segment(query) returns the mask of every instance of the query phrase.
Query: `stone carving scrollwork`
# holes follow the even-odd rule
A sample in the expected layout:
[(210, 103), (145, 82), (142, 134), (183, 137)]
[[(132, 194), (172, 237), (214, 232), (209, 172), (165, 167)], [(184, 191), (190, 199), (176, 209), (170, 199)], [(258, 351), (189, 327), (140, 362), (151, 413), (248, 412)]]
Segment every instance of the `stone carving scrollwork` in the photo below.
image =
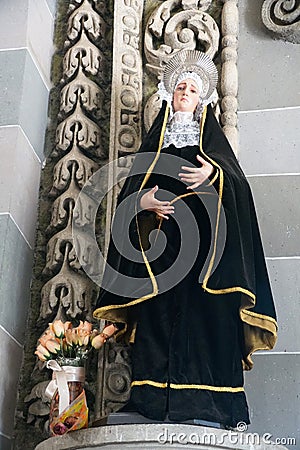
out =
[[(174, 54), (182, 49), (195, 49), (200, 50), (206, 53), (212, 58), (216, 55), (219, 45), (219, 39), (220, 35), (218, 26), (214, 19), (207, 11), (211, 5), (213, 1), (181, 0), (167, 0), (155, 9), (150, 16), (146, 24), (144, 49), (147, 62), (147, 68), (160, 80), (162, 70), (164, 66)], [(161, 105), (161, 102), (157, 94), (153, 94), (147, 101), (144, 112), (144, 124), (147, 131), (149, 129)]]
[(102, 151), (100, 144), (101, 142), (101, 132), (99, 126), (92, 120), (83, 114), (81, 106), (77, 102), (74, 112), (59, 124), (57, 128), (57, 149), (65, 151), (69, 148), (76, 138), (77, 139), (78, 145), (84, 149), (92, 151), (99, 157), (104, 157), (105, 155)]
[(94, 75), (98, 75), (103, 72), (103, 68), (102, 63), (104, 59), (102, 52), (92, 43), (84, 32), (83, 32), (78, 43), (74, 46), (70, 47), (65, 56), (64, 61), (64, 74), (67, 78), (71, 78), (79, 69), (80, 65), (84, 68), (85, 72)]
[(61, 112), (68, 114), (73, 110), (79, 97), (80, 102), (87, 111), (93, 112), (98, 114), (102, 112), (103, 98), (103, 92), (99, 88), (99, 86), (85, 75), (82, 69), (82, 66), (80, 66), (78, 76), (72, 81), (65, 86), (63, 88), (61, 92)]
[(93, 298), (94, 292), (93, 293), (94, 288), (92, 284), (84, 274), (72, 271), (68, 262), (67, 258), (69, 254), (70, 245), (66, 244), (65, 258), (61, 267), (61, 271), (43, 286), (41, 294), (42, 298), (41, 307), (41, 314), (42, 318), (49, 317), (58, 305), (59, 312), (62, 316), (62, 309), (64, 309), (67, 317), (75, 318), (84, 314), (87, 319), (91, 320), (91, 309), (90, 298)]
[[(91, 4), (88, 0), (84, 0), (79, 10), (77, 9), (70, 15), (68, 23), (69, 24), (68, 35), (69, 39), (74, 40), (78, 37), (83, 29), (92, 39), (97, 40), (99, 37), (104, 38), (107, 30), (107, 25), (103, 18), (100, 15), (100, 14), (93, 9)], [(77, 1), (77, 3), (81, 3), (81, 0)]]
[(182, 49), (197, 49), (206, 52), (209, 56), (213, 58), (217, 51), (219, 43), (219, 32), (217, 24), (211, 16), (206, 12), (212, 1), (205, 1), (199, 2), (195, 0), (167, 0), (154, 10), (147, 22), (145, 33), (145, 40), (144, 49), (148, 68), (158, 77), (163, 67), (176, 52)]
[(265, 26), (273, 33), (274, 37), (298, 44), (300, 43), (300, 5), (299, 0), (265, 0), (262, 6), (262, 19)]
[(50, 407), (50, 402), (49, 398), (45, 394), (46, 389), (49, 382), (47, 381), (42, 381), (35, 385), (32, 389), (30, 393), (25, 397), (24, 402), (28, 404), (28, 412), (27, 423), (36, 422), (39, 426), (39, 422), (43, 422), (45, 418), (49, 417)]

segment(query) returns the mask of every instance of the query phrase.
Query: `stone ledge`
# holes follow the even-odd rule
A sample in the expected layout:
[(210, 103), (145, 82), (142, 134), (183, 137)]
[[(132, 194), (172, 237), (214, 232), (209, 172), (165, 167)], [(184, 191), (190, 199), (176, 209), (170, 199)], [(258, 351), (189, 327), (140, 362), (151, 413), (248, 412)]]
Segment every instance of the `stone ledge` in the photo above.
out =
[(35, 450), (92, 450), (105, 448), (107, 450), (132, 449), (140, 449), (145, 448), (154, 450), (163, 448), (166, 450), (189, 449), (196, 449), (203, 450), (218, 449), (253, 450), (287, 450), (284, 446), (273, 444), (267, 433), (263, 438), (254, 433), (254, 434), (223, 430), (209, 427), (181, 424), (135, 424), (103, 426), (99, 427), (76, 431), (60, 437), (52, 437), (38, 444)]

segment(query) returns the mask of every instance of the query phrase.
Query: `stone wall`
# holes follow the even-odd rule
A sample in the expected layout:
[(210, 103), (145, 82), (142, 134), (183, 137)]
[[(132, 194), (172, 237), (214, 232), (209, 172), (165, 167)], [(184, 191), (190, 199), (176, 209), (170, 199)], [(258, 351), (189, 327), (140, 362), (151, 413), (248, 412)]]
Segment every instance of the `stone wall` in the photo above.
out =
[(298, 445), (287, 446), (293, 450), (300, 445), (300, 390), (299, 386), (300, 372), (300, 332), (298, 322), (300, 310), (299, 304), (300, 284), (300, 163), (299, 151), (300, 137), (300, 99), (299, 82), (300, 50), (299, 45), (279, 40), (274, 40), (262, 23), (261, 16), (262, 0), (243, 0), (239, 2), (240, 22), (239, 56), (238, 60), (239, 78), (239, 108), (240, 162), (248, 177), (253, 191), (274, 295), (277, 308), (279, 327), (279, 336), (277, 345), (272, 352), (258, 353), (254, 358), (255, 364), (253, 370), (246, 374), (246, 389), (251, 410), (251, 425), (248, 431), (261, 433), (268, 432), (277, 438), (295, 437)]
[(0, 25), (0, 148), (1, 159), (0, 170), (0, 353), (1, 357), (0, 372), (0, 449), (5, 450), (11, 448), (18, 380), (22, 360), (25, 328), (28, 311), (33, 249), (34, 248), (40, 172), (43, 159), (44, 138), (47, 121), (48, 95), (50, 87), (50, 67), (53, 48), (53, 31), (55, 0), (1, 0)]

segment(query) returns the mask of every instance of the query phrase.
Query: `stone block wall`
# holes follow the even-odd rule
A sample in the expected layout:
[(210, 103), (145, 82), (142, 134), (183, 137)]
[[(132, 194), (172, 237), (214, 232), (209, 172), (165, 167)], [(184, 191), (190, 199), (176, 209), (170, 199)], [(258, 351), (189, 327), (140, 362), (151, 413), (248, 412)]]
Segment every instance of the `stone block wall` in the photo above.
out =
[(0, 16), (0, 183), (0, 353), (1, 357), (0, 372), (0, 448), (4, 450), (11, 449), (18, 381), (22, 360), (25, 329), (28, 312), (32, 259), (35, 237), (40, 172), (43, 159), (44, 136), (47, 123), (48, 96), (50, 88), (50, 67), (53, 50), (53, 30), (55, 7), (55, 0), (2, 0)]
[(254, 358), (255, 364), (253, 370), (246, 374), (246, 390), (251, 411), (251, 421), (250, 432), (269, 433), (275, 437), (283, 440), (293, 436), (298, 442), (286, 446), (292, 450), (300, 446), (300, 333), (298, 324), (300, 311), (299, 301), (300, 293), (300, 106), (299, 72), (300, 62), (300, 49), (299, 45), (273, 39), (263, 24), (261, 18), (261, 11), (263, 0), (243, 0), (239, 3), (240, 23), (239, 56), (238, 60), (239, 78), (239, 111), (240, 161), (253, 190), (273, 292), (277, 308), (279, 327), (277, 347), (271, 352), (257, 353)]

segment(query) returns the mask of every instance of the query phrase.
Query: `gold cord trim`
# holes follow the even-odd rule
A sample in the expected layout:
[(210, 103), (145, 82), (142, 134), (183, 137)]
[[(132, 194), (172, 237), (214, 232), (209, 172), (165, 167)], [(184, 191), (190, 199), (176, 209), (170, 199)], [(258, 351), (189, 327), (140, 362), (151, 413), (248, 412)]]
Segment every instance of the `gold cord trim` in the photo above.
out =
[(163, 143), (165, 130), (167, 125), (167, 122), (169, 114), (169, 106), (167, 106), (165, 112), (164, 119), (161, 131), (158, 148), (156, 155), (153, 161), (147, 171), (143, 181), (139, 190), (140, 193), (141, 191), (147, 182), (153, 170), (160, 155), (161, 150)]
[(218, 232), (219, 228), (219, 223), (222, 204), (223, 193), (224, 183), (224, 174), (221, 166), (217, 163), (204, 152), (203, 147), (203, 132), (207, 114), (207, 107), (205, 107), (202, 115), (200, 127), (200, 140), (199, 145), (200, 151), (217, 169), (217, 173), (211, 182), (211, 184), (216, 181), (217, 176), (220, 176), (219, 189), (219, 198), (218, 202), (215, 232), (213, 249), (213, 253), (205, 276), (202, 285), (203, 289), (209, 293), (218, 295), (219, 294), (224, 294), (236, 292), (240, 292), (245, 294), (252, 298), (255, 304), (256, 297), (254, 293), (247, 289), (237, 286), (228, 288), (218, 289), (212, 289), (207, 286), (208, 280), (211, 274), (211, 272), (214, 262), (216, 253)]
[(209, 293), (218, 295), (219, 294), (224, 294), (228, 293), (239, 292), (244, 293), (250, 297), (255, 301), (256, 300), (256, 296), (250, 291), (244, 288), (240, 287), (233, 287), (220, 289), (216, 290), (209, 288), (203, 286), (205, 290)]
[(208, 187), (212, 186), (218, 177), (219, 175), (219, 171), (220, 170), (216, 169), (216, 173), (215, 175), (208, 185)]
[(132, 387), (135, 386), (151, 385), (151, 386), (159, 388), (166, 388), (168, 387), (168, 383), (161, 383), (149, 380), (142, 380), (140, 381), (133, 381), (131, 384)]
[(221, 386), (221, 387), (209, 385), (195, 384), (187, 384), (163, 383), (157, 382), (150, 380), (138, 380), (132, 382), (131, 385), (132, 387), (136, 386), (140, 386), (149, 385), (153, 387), (160, 388), (167, 388), (168, 386), (172, 389), (178, 390), (185, 389), (190, 389), (205, 390), (217, 392), (226, 392), (233, 393), (244, 392), (244, 387), (229, 387), (225, 386), (225, 387)]
[[(158, 294), (158, 287), (157, 282), (153, 273), (151, 267), (147, 258), (143, 247), (142, 242), (139, 226), (137, 212), (138, 214), (137, 202), (135, 205), (136, 218), (135, 216), (136, 222), (138, 235), (141, 252), (149, 275), (152, 283), (153, 288), (153, 292), (138, 299), (134, 302), (141, 302), (150, 299)], [(153, 170), (160, 155), (161, 150), (163, 143), (164, 135), (167, 124), (168, 117), (169, 113), (169, 108), (167, 105), (165, 113), (163, 124), (159, 141), (159, 144), (157, 152), (153, 161), (148, 169), (143, 181), (138, 192), (140, 193), (147, 182)]]
[(269, 316), (265, 315), (264, 315), (250, 311), (246, 309), (243, 309), (242, 311), (243, 313), (251, 316), (255, 318), (258, 318), (263, 320), (267, 320), (275, 324), (275, 325), (277, 329), (277, 321), (273, 318)]
[[(213, 195), (212, 193), (208, 192), (193, 191), (188, 193), (182, 194), (176, 197), (172, 200), (170, 201), (170, 205), (174, 204), (177, 201), (183, 198), (187, 197), (191, 195), (199, 194), (204, 195)], [(154, 243), (155, 245), (158, 235), (159, 231), (160, 231), (163, 219), (164, 218), (158, 217), (159, 222), (156, 233)], [(207, 185), (210, 186), (210, 185), (211, 184)]]
[(206, 155), (203, 149), (203, 132), (207, 114), (207, 105), (204, 110), (201, 118), (200, 131), (200, 138), (199, 147), (200, 151), (213, 165), (215, 167), (219, 170), (220, 181), (219, 186), (219, 197), (217, 209), (217, 213), (215, 233), (213, 249), (213, 253), (205, 276), (203, 282), (203, 287), (206, 291), (207, 284), (214, 262), (216, 253), (217, 241), (218, 232), (220, 215), (222, 203), (224, 176), (222, 168), (212, 159)]
[(170, 383), (170, 388), (178, 390), (183, 389), (191, 389), (206, 390), (218, 392), (229, 392), (231, 393), (244, 392), (244, 388), (242, 387), (220, 387), (208, 385), (192, 384), (178, 384)]
[[(199, 147), (200, 151), (217, 169), (217, 175), (214, 177), (213, 182), (215, 181), (216, 177), (220, 175), (219, 192), (219, 197), (217, 211), (217, 216), (213, 252), (206, 275), (205, 275), (202, 286), (205, 291), (216, 295), (225, 293), (240, 292), (247, 294), (255, 301), (256, 298), (254, 294), (250, 291), (241, 287), (234, 287), (216, 290), (207, 287), (207, 283), (212, 269), (215, 258), (220, 215), (222, 202), (224, 178), (223, 170), (213, 159), (206, 155), (203, 149), (203, 134), (207, 113), (207, 107), (205, 107), (201, 118)], [(94, 316), (100, 317), (100, 314), (105, 311), (126, 307), (131, 307), (158, 294), (158, 286), (142, 246), (141, 238), (137, 216), (136, 216), (138, 236), (143, 258), (153, 286), (153, 292), (130, 302), (126, 304), (118, 305), (110, 305), (105, 307), (99, 308), (94, 312)], [(159, 157), (161, 150), (169, 113), (169, 106), (166, 109), (162, 128), (157, 153), (146, 174), (139, 190), (140, 192), (148, 180)], [(196, 192), (190, 192), (177, 197), (170, 202), (173, 203), (180, 198), (196, 194)], [(163, 220), (160, 218), (159, 229)], [(137, 211), (137, 204), (136, 206), (136, 213)]]
[[(218, 171), (216, 175), (219, 176), (219, 197), (217, 211), (213, 253), (202, 285), (203, 289), (209, 293), (217, 295), (238, 292), (245, 294), (248, 298), (248, 304), (240, 308), (240, 317), (244, 324), (245, 339), (247, 342), (247, 355), (244, 364), (245, 368), (250, 369), (253, 365), (251, 357), (252, 353), (260, 349), (273, 349), (277, 338), (277, 324), (276, 320), (268, 316), (249, 311), (249, 308), (253, 308), (256, 303), (256, 295), (251, 291), (240, 286), (236, 286), (228, 288), (218, 289), (210, 289), (207, 285), (213, 266), (215, 259), (218, 233), (224, 186), (224, 174), (222, 169), (213, 159), (206, 155), (203, 149), (203, 131), (207, 113), (207, 108), (204, 109), (201, 121), (200, 144), (200, 152), (216, 167)], [(270, 334), (261, 333), (266, 329)], [(215, 183), (216, 176), (211, 180)]]

